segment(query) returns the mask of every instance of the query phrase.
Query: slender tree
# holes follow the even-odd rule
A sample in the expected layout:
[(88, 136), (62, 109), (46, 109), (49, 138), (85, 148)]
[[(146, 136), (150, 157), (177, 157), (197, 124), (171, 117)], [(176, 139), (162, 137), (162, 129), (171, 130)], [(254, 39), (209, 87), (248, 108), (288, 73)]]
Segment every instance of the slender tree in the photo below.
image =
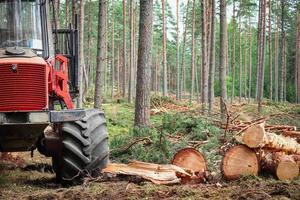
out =
[(140, 14), (139, 37), (139, 43), (138, 58), (137, 79), (137, 83), (136, 87), (137, 89), (136, 94), (137, 94), (136, 98), (135, 111), (135, 126), (140, 127), (148, 126), (150, 122), (150, 84), (151, 62), (152, 54), (151, 56), (152, 46), (152, 32), (153, 10), (153, 0), (140, 0)]
[(227, 33), (226, 26), (227, 21), (226, 16), (226, 0), (220, 0), (220, 64), (219, 75), (221, 87), (220, 103), (221, 113), (221, 118), (224, 120), (226, 116), (225, 103), (226, 105), (227, 97), (226, 77), (226, 70), (227, 66), (226, 57), (227, 56), (226, 51), (226, 31)]
[(235, 98), (235, 72), (236, 56), (236, 35), (235, 37), (236, 29), (236, 24), (235, 9), (236, 11), (235, 4), (235, 0), (233, 0), (233, 7), (232, 24), (233, 28), (232, 35), (232, 57), (231, 61), (232, 69), (232, 80), (231, 97), (231, 101), (232, 103), (234, 96)]
[(215, 68), (215, 16), (215, 0), (211, 0), (211, 27), (210, 50), (210, 56), (209, 79), (209, 110), (211, 114), (211, 112), (213, 107), (214, 99), (214, 86)]
[(123, 55), (122, 59), (123, 63), (122, 72), (122, 96), (125, 97), (126, 91), (127, 75), (127, 65), (126, 48), (126, 0), (123, 0), (123, 50)]
[(167, 96), (168, 94), (168, 78), (167, 61), (166, 42), (167, 38), (166, 27), (166, 23), (165, 6), (165, 0), (162, 0), (162, 9), (163, 27), (163, 96)]
[(257, 52), (258, 72), (259, 72), (258, 77), (257, 95), (258, 105), (258, 111), (261, 112), (262, 110), (263, 91), (264, 83), (264, 56), (265, 44), (266, 20), (266, 0), (260, 0), (259, 13), (259, 19), (258, 23), (260, 24), (258, 30)]
[(252, 67), (253, 69), (252, 64), (252, 44), (253, 46), (252, 41), (252, 29), (251, 22), (251, 18), (249, 15), (249, 74), (248, 91), (248, 102), (252, 101), (251, 100), (252, 90), (252, 70), (253, 72)]
[(132, 0), (130, 0), (129, 11), (129, 23), (130, 41), (130, 50), (129, 67), (129, 73), (128, 90), (128, 101), (130, 104), (133, 100), (134, 80), (134, 42), (134, 25), (133, 21), (134, 21), (133, 15), (134, 5), (134, 1)]
[(94, 103), (94, 107), (96, 108), (100, 108), (101, 106), (101, 99), (102, 95), (101, 90), (103, 86), (102, 83), (102, 78), (104, 65), (105, 59), (105, 37), (106, 32), (105, 28), (106, 4), (107, 0), (99, 0), (99, 5), (98, 24), (98, 35), (97, 54), (97, 64), (96, 73), (95, 88)]
[(300, 103), (300, 4), (297, 8), (297, 16), (296, 25), (297, 29), (296, 38), (296, 70), (295, 68), (296, 73), (295, 80), (296, 98), (296, 102), (299, 103)]
[(272, 102), (273, 92), (273, 75), (272, 58), (272, 30), (271, 19), (271, 15), (272, 7), (271, 0), (269, 0), (268, 5), (270, 6), (268, 8), (269, 12), (268, 21), (269, 31), (268, 35), (269, 35), (268, 39), (269, 49), (269, 98)]
[(190, 97), (190, 102), (192, 102), (194, 96), (195, 74), (195, 0), (193, 0), (192, 17), (192, 40), (191, 57), (191, 80)]
[(177, 76), (176, 93), (176, 99), (179, 100), (180, 92), (180, 74), (179, 57), (179, 42), (180, 44), (179, 37), (179, 0), (176, 0), (176, 62)]
[[(279, 63), (279, 29), (278, 31), (279, 23), (278, 16), (274, 17), (276, 18), (275, 38), (275, 42), (274, 63), (274, 96), (275, 94), (274, 99), (277, 103), (278, 102), (279, 96)], [(276, 3), (276, 8), (277, 6), (277, 1)]]
[(115, 80), (115, 38), (114, 33), (115, 35), (114, 13), (114, 0), (111, 0), (112, 7), (111, 8), (111, 40), (111, 96), (112, 100), (114, 98)]

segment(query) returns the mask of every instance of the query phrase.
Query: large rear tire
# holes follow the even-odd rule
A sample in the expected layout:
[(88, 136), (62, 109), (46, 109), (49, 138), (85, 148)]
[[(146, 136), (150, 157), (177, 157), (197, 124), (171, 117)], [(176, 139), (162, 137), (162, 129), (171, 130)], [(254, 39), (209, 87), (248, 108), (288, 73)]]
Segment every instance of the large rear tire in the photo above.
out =
[(104, 168), (108, 164), (109, 160), (108, 134), (107, 132), (105, 118), (103, 113), (96, 109), (86, 110), (86, 116), (80, 121), (62, 123), (61, 128), (62, 139), (61, 144), (61, 154), (53, 156), (53, 167), (56, 173), (56, 180), (65, 185), (76, 184), (81, 182), (82, 178), (86, 175), (96, 176), (100, 174), (100, 170)]

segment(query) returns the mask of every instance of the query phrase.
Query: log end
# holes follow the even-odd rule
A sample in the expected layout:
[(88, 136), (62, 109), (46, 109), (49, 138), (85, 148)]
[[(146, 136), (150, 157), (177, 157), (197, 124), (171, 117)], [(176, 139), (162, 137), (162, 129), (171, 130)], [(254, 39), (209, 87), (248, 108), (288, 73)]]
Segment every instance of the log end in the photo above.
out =
[(296, 162), (289, 160), (284, 160), (279, 163), (277, 168), (276, 170), (276, 174), (279, 180), (291, 180), (297, 177), (298, 177), (299, 173), (299, 168)]
[(254, 151), (251, 149), (243, 145), (239, 145), (232, 147), (230, 150), (225, 153), (222, 164), (222, 171), (223, 175), (226, 180), (233, 180), (237, 179), (241, 176), (253, 175), (257, 175), (259, 170), (259, 165), (257, 157)]
[(244, 133), (243, 136), (243, 143), (247, 145), (247, 146), (251, 148), (255, 148), (259, 147), (259, 145), (263, 143), (265, 132), (264, 128), (264, 124), (259, 124), (257, 125), (249, 127)]
[(172, 164), (180, 167), (188, 171), (192, 176), (190, 177), (181, 177), (183, 183), (197, 183), (205, 181), (205, 179), (207, 175), (207, 164), (203, 155), (195, 149), (193, 148), (184, 148), (176, 153), (173, 158), (172, 163)]

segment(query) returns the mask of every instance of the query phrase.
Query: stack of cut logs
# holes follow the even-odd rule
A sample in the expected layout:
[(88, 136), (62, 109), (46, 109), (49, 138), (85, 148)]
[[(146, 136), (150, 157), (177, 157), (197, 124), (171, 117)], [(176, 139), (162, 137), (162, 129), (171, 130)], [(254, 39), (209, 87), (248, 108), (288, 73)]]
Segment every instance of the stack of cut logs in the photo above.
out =
[(238, 132), (237, 139), (242, 144), (233, 147), (225, 153), (222, 164), (222, 170), (224, 178), (228, 180), (232, 180), (244, 175), (257, 175), (259, 171), (273, 174), (280, 180), (290, 180), (298, 177), (300, 164), (300, 134), (294, 126), (265, 125), (265, 121), (257, 121), (254, 123), (240, 123), (237, 125), (226, 125), (227, 130), (236, 131)]

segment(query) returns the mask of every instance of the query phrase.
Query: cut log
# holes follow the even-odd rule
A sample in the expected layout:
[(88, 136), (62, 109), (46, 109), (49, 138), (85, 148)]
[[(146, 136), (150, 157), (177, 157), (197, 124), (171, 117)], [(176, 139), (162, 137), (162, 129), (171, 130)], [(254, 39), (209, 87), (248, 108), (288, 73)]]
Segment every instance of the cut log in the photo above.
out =
[(295, 161), (292, 155), (285, 155), (285, 154), (281, 152), (271, 153), (273, 152), (269, 152), (267, 153), (263, 153), (261, 157), (261, 165), (262, 169), (268, 171), (272, 173), (280, 180), (291, 180), (299, 176), (299, 167), (297, 163)]
[(300, 143), (300, 132), (298, 131), (283, 131), (281, 134), (286, 137), (290, 137), (294, 139), (299, 143)]
[(261, 147), (272, 148), (278, 150), (296, 154), (300, 154), (300, 145), (297, 141), (292, 138), (281, 136), (283, 135), (278, 135), (274, 133), (269, 133), (265, 131), (264, 127), (265, 123), (261, 123), (250, 127), (246, 130), (245, 131), (242, 137), (242, 140), (244, 144), (251, 148), (257, 148)]
[(103, 173), (120, 174), (125, 175), (138, 176), (151, 181), (156, 184), (163, 185), (171, 184), (180, 183), (181, 181), (180, 177), (177, 177), (177, 174), (181, 174), (181, 176), (191, 176), (191, 175), (181, 168), (177, 166), (173, 165), (161, 165), (136, 161), (130, 161), (129, 164), (125, 164), (109, 163), (107, 167), (101, 171)]
[(259, 167), (259, 165), (257, 157), (255, 151), (251, 149), (244, 145), (237, 145), (228, 150), (225, 154), (223, 158), (221, 169), (224, 177), (227, 180), (233, 180), (237, 179), (241, 176), (254, 175), (258, 175)]
[(191, 174), (193, 175), (191, 176), (185, 176), (184, 174), (180, 174), (184, 176), (182, 176), (178, 175), (181, 177), (183, 183), (197, 183), (204, 182), (207, 176), (207, 165), (204, 156), (194, 148), (184, 148), (176, 153), (173, 158), (172, 163), (172, 164), (180, 167), (186, 170)]

